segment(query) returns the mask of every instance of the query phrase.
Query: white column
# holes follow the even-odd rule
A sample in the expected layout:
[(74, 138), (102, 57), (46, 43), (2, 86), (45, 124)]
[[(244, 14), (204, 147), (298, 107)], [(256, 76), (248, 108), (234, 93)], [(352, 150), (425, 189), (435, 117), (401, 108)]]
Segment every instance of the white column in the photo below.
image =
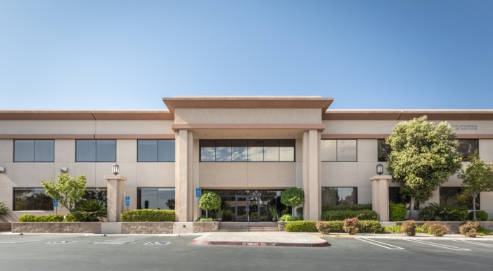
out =
[(120, 215), (124, 208), (124, 181), (126, 181), (125, 177), (118, 175), (105, 175), (104, 178), (108, 181), (107, 186), (107, 218), (108, 222), (120, 222)]
[(175, 134), (175, 142), (176, 146), (175, 155), (175, 216), (177, 222), (187, 222), (188, 220), (187, 214), (188, 192), (188, 130), (178, 130)]
[(389, 175), (376, 175), (370, 178), (370, 180), (372, 183), (372, 210), (377, 213), (377, 219), (380, 221), (389, 221), (389, 186), (388, 182), (393, 178)]
[(320, 174), (320, 157), (319, 153), (320, 145), (320, 133), (316, 130), (310, 130), (303, 133), (303, 188), (305, 192), (304, 215), (304, 220), (319, 220), (320, 218), (321, 206), (320, 208), (321, 200), (320, 189), (321, 185)]
[(310, 206), (308, 200), (310, 198), (310, 194), (308, 172), (309, 159), (308, 156), (308, 145), (309, 147), (308, 141), (309, 143), (308, 136), (308, 131), (305, 131), (303, 134), (302, 149), (303, 153), (302, 170), (304, 195), (305, 199), (303, 210), (303, 215), (304, 219), (308, 219), (310, 211)]

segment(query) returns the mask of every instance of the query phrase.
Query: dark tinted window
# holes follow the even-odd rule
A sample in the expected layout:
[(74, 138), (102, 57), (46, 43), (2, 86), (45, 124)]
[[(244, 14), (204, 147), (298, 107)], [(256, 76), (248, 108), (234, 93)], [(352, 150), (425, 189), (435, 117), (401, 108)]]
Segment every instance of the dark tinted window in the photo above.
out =
[(200, 140), (200, 162), (227, 162), (231, 161), (235, 162), (242, 161), (251, 161), (260, 162), (265, 161), (269, 162), (288, 161), (290, 162), (295, 161), (295, 140), (290, 139), (284, 140), (272, 139), (274, 140), (262, 140), (257, 139), (253, 140)]
[(280, 161), (295, 161), (295, 140), (287, 139), (289, 140), (280, 140), (280, 149), (279, 151)]
[(200, 143), (200, 147), (201, 161), (215, 161), (215, 140), (201, 140)]
[(477, 139), (460, 139), (462, 140), (458, 140), (459, 145), (458, 150), (461, 156), (463, 161), (470, 161), (470, 158), (474, 155), (475, 151), (479, 151), (479, 140)]
[(385, 139), (378, 139), (378, 161), (381, 162), (387, 162), (388, 157), (391, 151), (391, 147), (386, 142), (385, 144)]
[(247, 161), (247, 140), (232, 140), (232, 161)]
[(76, 162), (116, 162), (116, 140), (76, 140)]
[(215, 161), (220, 161), (218, 162), (225, 161), (231, 161), (232, 157), (232, 153), (231, 140), (216, 140), (216, 147), (215, 154), (216, 156)]
[(348, 205), (357, 204), (357, 187), (322, 187), (322, 207), (327, 206)]
[(175, 140), (138, 140), (138, 162), (173, 162), (175, 157)]
[[(472, 196), (469, 194), (465, 195), (463, 194), (464, 188), (462, 187), (440, 187), (440, 205), (447, 206), (467, 206), (471, 210), (473, 209)], [(476, 209), (480, 210), (480, 199), (479, 194), (476, 200)]]
[(14, 140), (14, 162), (54, 162), (54, 140)]
[(321, 160), (328, 162), (336, 162), (334, 161), (343, 162), (357, 162), (357, 140), (321, 140)]
[(53, 210), (53, 201), (51, 197), (45, 194), (43, 188), (23, 188), (17, 189), (17, 187), (14, 191), (14, 211), (31, 210)]
[(175, 210), (175, 189), (165, 188), (139, 188), (137, 196), (137, 209), (152, 209), (171, 210)]
[(174, 162), (175, 160), (175, 140), (158, 140), (158, 162)]

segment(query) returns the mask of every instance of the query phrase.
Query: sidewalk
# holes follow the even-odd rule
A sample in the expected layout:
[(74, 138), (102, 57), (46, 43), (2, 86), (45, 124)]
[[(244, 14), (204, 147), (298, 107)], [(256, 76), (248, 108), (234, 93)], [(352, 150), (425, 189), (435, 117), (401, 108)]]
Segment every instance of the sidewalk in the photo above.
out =
[(318, 233), (311, 233), (315, 236), (321, 238), (362, 238), (385, 239), (420, 239), (431, 240), (436, 239), (440, 240), (447, 239), (476, 239), (489, 240), (493, 241), (493, 235), (482, 236), (478, 236), (475, 238), (466, 237), (466, 236), (458, 234), (447, 234), (441, 237), (438, 237), (428, 234), (417, 233), (416, 236), (409, 236), (402, 234), (380, 234), (362, 233), (354, 235), (349, 235), (345, 233), (331, 233), (328, 235), (323, 236)]
[(193, 240), (191, 244), (200, 245), (220, 245), (243, 246), (277, 246), (308, 247), (324, 247), (328, 246), (328, 242), (326, 240), (316, 237), (311, 234), (303, 233), (273, 232), (213, 232)]

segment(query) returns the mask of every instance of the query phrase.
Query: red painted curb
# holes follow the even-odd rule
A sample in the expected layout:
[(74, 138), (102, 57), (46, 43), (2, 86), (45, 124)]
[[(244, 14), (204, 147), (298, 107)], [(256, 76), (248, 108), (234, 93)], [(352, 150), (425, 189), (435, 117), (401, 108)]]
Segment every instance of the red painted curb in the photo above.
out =
[(297, 243), (275, 242), (252, 242), (230, 241), (209, 241), (193, 240), (191, 244), (200, 245), (217, 245), (240, 246), (244, 246), (267, 247), (271, 247), (276, 246), (281, 247), (324, 247), (328, 246), (328, 241), (324, 241), (319, 243)]

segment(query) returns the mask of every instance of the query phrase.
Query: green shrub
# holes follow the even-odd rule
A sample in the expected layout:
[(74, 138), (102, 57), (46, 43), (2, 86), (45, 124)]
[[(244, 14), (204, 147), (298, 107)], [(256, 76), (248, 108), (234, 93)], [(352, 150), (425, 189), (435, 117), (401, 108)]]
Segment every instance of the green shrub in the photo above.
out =
[(447, 206), (443, 206), (436, 203), (432, 203), (426, 207), (420, 208), (419, 215), (419, 220), (428, 221), (463, 221), (467, 219), (468, 215), (468, 211), (467, 207), (463, 206), (456, 207), (458, 206), (451, 207)]
[(459, 227), (460, 233), (468, 237), (476, 237), (477, 234), (480, 228), (480, 223), (477, 221), (467, 221)]
[(316, 227), (317, 221), (292, 221), (285, 224), (285, 231), (290, 232), (318, 232), (317, 228)]
[(493, 233), (493, 232), (487, 229), (482, 228), (481, 227), (478, 231), (477, 235), (483, 236), (488, 235), (492, 235)]
[(433, 223), (429, 222), (424, 223), (420, 228), (426, 233), (430, 233), (431, 234), (429, 231), (430, 225)]
[(390, 216), (390, 220), (393, 221), (404, 221), (407, 211), (406, 205), (402, 204), (390, 204), (389, 206)]
[(76, 217), (72, 214), (68, 214), (66, 215), (65, 216), (63, 222), (77, 222), (77, 221)]
[(359, 222), (358, 218), (354, 217), (355, 218), (348, 218), (343, 221), (344, 225), (343, 226), (344, 231), (349, 234), (352, 235), (356, 234), (359, 230)]
[(372, 204), (354, 204), (352, 205), (345, 205), (327, 206), (323, 206), (322, 208), (322, 212), (331, 211), (357, 211), (368, 210), (372, 210)]
[(143, 209), (138, 210), (127, 210), (122, 213), (120, 218), (122, 222), (156, 222), (175, 221), (175, 210), (161, 210)]
[(214, 220), (211, 218), (207, 218), (201, 217), (199, 220), (199, 222), (211, 222)]
[(417, 225), (414, 220), (406, 220), (402, 225), (402, 232), (406, 234), (408, 236), (415, 236), (416, 234), (416, 229)]
[(287, 189), (281, 193), (281, 203), (287, 206), (292, 207), (298, 206), (302, 204), (304, 201), (304, 192), (302, 188), (294, 187)]
[[(480, 210), (476, 210), (476, 220), (481, 221), (487, 221), (488, 219), (488, 213), (484, 211)], [(473, 215), (473, 211), (470, 211), (468, 215), (468, 220), (474, 220)]]
[(343, 233), (344, 231), (344, 227), (343, 229), (344, 224), (343, 221), (329, 221), (325, 223), (329, 223), (330, 231), (333, 232)]
[(388, 233), (401, 233), (402, 231), (402, 227), (399, 225), (394, 225), (392, 226), (384, 226), (383, 228), (383, 232)]
[(328, 235), (330, 232), (330, 226), (329, 222), (322, 222), (320, 221), (316, 223), (316, 227), (319, 232), (323, 235)]
[(63, 222), (63, 218), (64, 219), (62, 215), (49, 215), (43, 216), (27, 215), (23, 215), (19, 218), (18, 222)]
[(283, 214), (279, 220), (282, 221), (298, 221), (303, 219), (302, 217), (289, 215), (290, 214), (284, 214), (284, 216)]
[(447, 233), (448, 229), (446, 226), (440, 223), (431, 223), (429, 226), (429, 233), (434, 234), (432, 235), (440, 237)]
[(360, 211), (327, 211), (322, 213), (322, 219), (323, 221), (344, 220), (344, 219), (356, 217), (360, 220), (377, 220), (377, 214), (375, 211), (369, 210), (362, 210)]
[(97, 222), (102, 220), (100, 219), (107, 216), (107, 210), (105, 204), (101, 201), (97, 199), (89, 199), (87, 200), (83, 200), (78, 203), (71, 214), (75, 217), (75, 221), (82, 222)]
[(0, 215), (5, 214), (9, 211), (8, 207), (2, 202), (0, 202)]
[(378, 233), (382, 231), (382, 227), (379, 221), (373, 220), (360, 220), (359, 223), (359, 232), (364, 233)]

